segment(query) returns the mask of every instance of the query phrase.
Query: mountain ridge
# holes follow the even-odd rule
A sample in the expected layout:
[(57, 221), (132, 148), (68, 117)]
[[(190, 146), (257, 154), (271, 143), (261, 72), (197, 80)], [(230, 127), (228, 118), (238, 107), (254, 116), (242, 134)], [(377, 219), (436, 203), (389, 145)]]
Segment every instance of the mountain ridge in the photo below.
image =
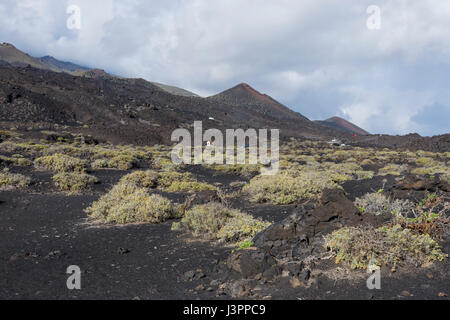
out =
[[(299, 113), (294, 111), (277, 101), (269, 95), (261, 93), (246, 83), (241, 83), (218, 94), (205, 98), (211, 102), (217, 102), (245, 108), (250, 112), (255, 112), (282, 120), (283, 119), (295, 119), (300, 122), (303, 126), (311, 126), (310, 120)], [(125, 79), (120, 77), (114, 76), (101, 69), (84, 67), (71, 62), (61, 61), (53, 57), (48, 55), (41, 58), (35, 58), (23, 52), (10, 43), (4, 43), (0, 45), (0, 60), (15, 67), (25, 67), (30, 66), (39, 69), (62, 73), (67, 73), (71, 75), (100, 80)], [(143, 80), (156, 87), (168, 93), (179, 96), (186, 97), (193, 97), (200, 98), (197, 94), (184, 89), (169, 85), (151, 81)]]
[[(0, 59), (0, 129), (14, 128), (22, 134), (30, 136), (43, 130), (60, 131), (94, 137), (100, 141), (105, 141), (115, 144), (151, 145), (156, 144), (172, 144), (170, 137), (175, 129), (184, 128), (192, 130), (194, 121), (202, 121), (204, 130), (217, 129), (223, 132), (227, 129), (280, 129), (280, 141), (294, 138), (323, 141), (334, 138), (340, 139), (343, 143), (358, 146), (386, 147), (429, 151), (450, 150), (450, 134), (428, 138), (417, 135), (399, 136), (380, 135), (354, 136), (350, 133), (313, 122), (289, 109), (287, 112), (297, 116), (274, 115), (269, 112), (257, 112), (253, 105), (228, 104), (209, 98), (180, 96), (172, 94), (152, 83), (143, 79), (130, 79), (110, 76), (103, 70), (91, 77), (74, 75), (26, 65), (14, 66)], [(247, 97), (272, 104), (272, 99), (248, 86), (242, 84), (237, 86)], [(275, 108), (273, 112), (281, 110)]]
[(205, 98), (174, 95), (143, 79), (130, 79), (114, 77), (94, 77), (78, 76), (30, 67), (16, 67), (9, 65), (0, 65), (0, 123), (6, 128), (16, 127), (22, 130), (54, 130), (56, 126), (66, 128), (65, 130), (85, 133), (113, 143), (154, 144), (171, 144), (170, 138), (173, 131), (180, 128), (191, 129), (194, 121), (202, 121), (204, 129), (218, 129), (222, 131), (229, 129), (280, 129), (281, 140), (288, 137), (327, 138), (338, 136), (344, 138), (349, 135), (330, 128), (325, 128), (311, 121), (298, 118), (278, 118), (265, 113), (256, 112), (250, 108), (228, 104)]
[(311, 121), (299, 113), (294, 111), (277, 101), (273, 98), (266, 94), (261, 93), (246, 83), (241, 83), (218, 94), (208, 97), (208, 99), (237, 106), (245, 107), (251, 110), (281, 119), (291, 118), (296, 119), (300, 119), (304, 121)]
[[(81, 76), (91, 78), (111, 78), (116, 76), (109, 74), (105, 70), (97, 68), (89, 68), (70, 62), (62, 61), (48, 55), (40, 58), (33, 57), (17, 48), (13, 44), (4, 42), (5, 43), (0, 44), (0, 62), (7, 63), (16, 67), (25, 67), (30, 66), (39, 69), (67, 73), (76, 76)], [(151, 83), (172, 94), (183, 96), (193, 96), (198, 97), (198, 95), (187, 90), (173, 86), (168, 85), (155, 82), (151, 82)]]
[(321, 121), (320, 120), (316, 121), (315, 122), (321, 125), (337, 129), (346, 132), (359, 135), (370, 135), (370, 133), (356, 125), (347, 120), (337, 116), (335, 116), (328, 119)]

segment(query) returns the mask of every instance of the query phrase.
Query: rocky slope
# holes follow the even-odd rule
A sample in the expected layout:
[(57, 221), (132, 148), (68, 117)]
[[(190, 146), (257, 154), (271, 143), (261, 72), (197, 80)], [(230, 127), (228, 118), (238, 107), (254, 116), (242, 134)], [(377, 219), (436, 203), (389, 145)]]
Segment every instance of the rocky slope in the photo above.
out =
[[(324, 121), (314, 122), (278, 102), (269, 96), (259, 92), (247, 84), (241, 84), (212, 97), (202, 98), (187, 90), (139, 79), (127, 79), (114, 76), (100, 69), (88, 69), (69, 62), (63, 62), (50, 57), (34, 58), (22, 52), (10, 44), (4, 43), (0, 47), (0, 126), (6, 128), (16, 127), (20, 129), (58, 129), (54, 126), (68, 126), (65, 129), (94, 135), (100, 139), (117, 143), (151, 144), (158, 143), (170, 143), (170, 137), (173, 130), (179, 128), (191, 128), (194, 121), (203, 121), (204, 129), (215, 128), (223, 130), (230, 128), (256, 128), (281, 129), (281, 138), (300, 137), (315, 140), (341, 139), (345, 144), (407, 149), (413, 150), (450, 151), (450, 134), (428, 138), (414, 134), (405, 136), (369, 135), (366, 131), (343, 119), (335, 117)], [(357, 133), (357, 138), (351, 135)]]
[(347, 132), (354, 134), (361, 135), (370, 135), (370, 133), (365, 130), (346, 120), (342, 118), (338, 117), (332, 117), (332, 118), (322, 121), (315, 121), (318, 123), (322, 125), (330, 127)]
[(228, 104), (241, 107), (256, 112), (271, 116), (280, 119), (297, 119), (303, 121), (309, 121), (307, 118), (283, 105), (269, 96), (261, 93), (245, 83), (243, 83), (216, 95), (209, 97), (210, 100), (217, 101)]
[(109, 76), (105, 73), (89, 71), (82, 76), (77, 76), (29, 67), (22, 68), (5, 65), (0, 67), (0, 120), (6, 128), (14, 127), (36, 129), (54, 129), (55, 125), (66, 126), (70, 129), (83, 131), (108, 141), (114, 142), (144, 144), (169, 143), (172, 131), (181, 127), (190, 128), (195, 121), (203, 121), (204, 129), (211, 128), (223, 129), (232, 128), (258, 128), (281, 129), (282, 137), (295, 136), (305, 136), (315, 138), (327, 138), (339, 135), (345, 138), (345, 134), (332, 129), (325, 129), (300, 115), (290, 118), (281, 118), (265, 113), (256, 112), (252, 109), (210, 99), (174, 95), (142, 79), (126, 79)]

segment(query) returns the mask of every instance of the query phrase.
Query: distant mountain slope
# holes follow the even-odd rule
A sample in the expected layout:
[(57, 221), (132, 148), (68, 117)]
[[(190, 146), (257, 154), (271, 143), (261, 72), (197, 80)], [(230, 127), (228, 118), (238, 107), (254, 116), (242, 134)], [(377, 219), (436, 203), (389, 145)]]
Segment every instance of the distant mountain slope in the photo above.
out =
[(66, 62), (58, 60), (51, 56), (47, 56), (40, 58), (36, 58), (29, 55), (23, 52), (18, 49), (13, 45), (8, 43), (2, 43), (0, 46), (0, 60), (9, 64), (13, 66), (22, 67), (30, 66), (38, 69), (54, 71), (55, 72), (64, 72), (73, 74), (77, 71), (86, 71), (90, 69), (77, 65), (70, 62)]
[[(69, 62), (61, 61), (51, 56), (45, 56), (41, 58), (35, 58), (21, 51), (11, 44), (7, 43), (0, 44), (0, 65), (4, 65), (6, 63), (13, 66), (20, 67), (25, 67), (29, 65), (32, 67), (39, 69), (57, 72), (63, 72), (78, 76), (90, 78), (112, 78), (116, 77), (100, 69), (92, 69)], [(154, 82), (152, 84), (171, 94), (187, 97), (200, 97), (197, 95), (187, 90), (173, 86)]]
[(44, 57), (37, 59), (43, 63), (43, 64), (47, 66), (56, 68), (63, 71), (70, 73), (70, 72), (81, 71), (79, 70), (86, 71), (90, 69), (70, 62), (68, 62), (58, 60), (53, 57), (49, 56)]
[(115, 77), (108, 74), (108, 73), (101, 69), (90, 69), (88, 70), (79, 70), (75, 72), (74, 71), (74, 75), (85, 77), (88, 78), (99, 79), (103, 78), (104, 79), (110, 78), (108, 79), (111, 79)]
[(11, 44), (7, 43), (2, 43), (0, 46), (0, 60), (4, 61), (13, 66), (24, 67), (29, 65), (36, 68), (41, 69), (50, 70), (58, 72), (61, 70), (53, 66), (48, 65), (38, 59), (31, 56), (19, 50)]
[(269, 96), (261, 93), (245, 83), (243, 83), (216, 95), (209, 97), (208, 99), (236, 106), (242, 107), (280, 119), (301, 119), (305, 121), (309, 121), (307, 118), (283, 105)]
[(184, 89), (177, 87), (163, 84), (155, 82), (150, 82), (153, 84), (159, 87), (165, 91), (172, 94), (180, 96), (191, 97), (199, 97), (198, 95), (194, 93)]
[(332, 118), (322, 121), (316, 121), (316, 123), (329, 127), (337, 129), (354, 134), (363, 135), (370, 135), (370, 133), (350, 122), (342, 118), (338, 117), (332, 117)]
[(349, 136), (332, 128), (325, 128), (291, 111), (296, 117), (275, 117), (266, 112), (255, 112), (254, 108), (229, 104), (212, 99), (174, 95), (143, 79), (130, 79), (107, 76), (100, 70), (80, 76), (29, 67), (14, 67), (10, 65), (0, 65), (0, 124), (7, 128), (15, 127), (27, 130), (47, 128), (51, 129), (56, 125), (65, 126), (66, 130), (80, 131), (113, 143), (153, 144), (169, 143), (173, 130), (180, 128), (190, 129), (195, 121), (202, 121), (204, 130), (213, 128), (221, 130), (258, 128), (279, 129), (281, 138), (296, 136), (316, 139)]

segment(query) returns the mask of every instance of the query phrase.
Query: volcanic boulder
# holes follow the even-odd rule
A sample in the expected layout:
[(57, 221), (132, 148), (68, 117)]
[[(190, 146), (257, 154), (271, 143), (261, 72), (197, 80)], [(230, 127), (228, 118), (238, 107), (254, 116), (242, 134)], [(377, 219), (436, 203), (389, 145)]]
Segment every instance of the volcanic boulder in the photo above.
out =
[(389, 218), (384, 216), (363, 215), (345, 195), (342, 190), (325, 190), (322, 195), (317, 206), (305, 205), (299, 206), (293, 214), (282, 221), (274, 224), (254, 238), (254, 248), (237, 251), (230, 256), (226, 263), (229, 270), (235, 276), (231, 278), (236, 278), (236, 273), (245, 279), (263, 278), (265, 282), (276, 280), (280, 276), (289, 277), (292, 286), (302, 285), (310, 279), (311, 273), (310, 267), (307, 262), (310, 257), (325, 252), (323, 246), (323, 236), (332, 232), (344, 226), (355, 226), (365, 224), (378, 226), (384, 223)]

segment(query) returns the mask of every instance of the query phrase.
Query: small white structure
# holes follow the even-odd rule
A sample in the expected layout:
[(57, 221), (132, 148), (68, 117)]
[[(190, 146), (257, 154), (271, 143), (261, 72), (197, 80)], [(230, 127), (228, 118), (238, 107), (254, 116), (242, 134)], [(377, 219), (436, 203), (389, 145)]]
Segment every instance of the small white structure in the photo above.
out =
[(330, 145), (337, 146), (343, 146), (343, 144), (340, 140), (333, 138), (335, 139), (333, 139), (327, 143)]

